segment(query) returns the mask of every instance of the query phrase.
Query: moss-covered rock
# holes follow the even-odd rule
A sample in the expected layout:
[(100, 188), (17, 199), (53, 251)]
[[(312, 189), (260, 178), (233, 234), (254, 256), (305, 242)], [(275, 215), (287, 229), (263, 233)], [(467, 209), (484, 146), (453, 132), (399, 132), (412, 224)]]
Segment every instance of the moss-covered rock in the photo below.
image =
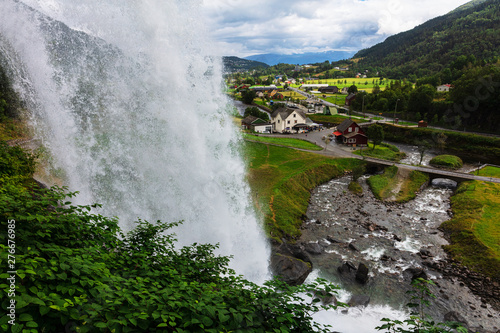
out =
[(458, 169), (462, 167), (463, 166), (463, 162), (459, 157), (452, 155), (440, 155), (435, 157), (429, 162), (432, 166), (441, 168)]

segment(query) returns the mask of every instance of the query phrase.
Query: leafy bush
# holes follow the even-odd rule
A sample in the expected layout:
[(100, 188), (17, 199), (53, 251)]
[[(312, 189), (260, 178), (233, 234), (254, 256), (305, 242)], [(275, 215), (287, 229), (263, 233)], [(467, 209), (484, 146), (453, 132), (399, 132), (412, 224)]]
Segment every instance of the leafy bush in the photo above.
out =
[[(4, 167), (0, 176), (0, 223), (3, 230), (11, 229), (13, 233), (0, 232), (0, 265), (12, 264), (15, 271), (16, 299), (15, 327), (8, 322), (12, 320), (5, 311), (0, 318), (0, 326), (4, 332), (166, 332), (328, 332), (312, 320), (312, 314), (317, 311), (337, 307), (321, 305), (320, 300), (313, 296), (312, 289), (331, 295), (337, 288), (321, 280), (309, 285), (290, 287), (279, 281), (271, 281), (260, 287), (237, 276), (228, 266), (229, 258), (215, 255), (216, 245), (197, 244), (177, 249), (175, 235), (168, 232), (179, 223), (154, 223), (138, 220), (135, 229), (124, 235), (120, 229), (116, 218), (109, 218), (90, 212), (99, 206), (74, 206), (69, 200), (77, 193), (66, 193), (64, 188), (43, 189), (26, 187), (17, 173), (21, 168), (13, 170)], [(11, 274), (2, 272), (0, 288), (1, 306), (6, 309), (12, 298), (9, 284), (5, 282)], [(303, 300), (302, 294), (308, 294), (310, 301)]]
[(462, 168), (463, 164), (462, 160), (458, 157), (453, 155), (440, 155), (435, 157), (430, 160), (429, 164), (436, 167), (441, 167), (453, 169), (457, 169)]

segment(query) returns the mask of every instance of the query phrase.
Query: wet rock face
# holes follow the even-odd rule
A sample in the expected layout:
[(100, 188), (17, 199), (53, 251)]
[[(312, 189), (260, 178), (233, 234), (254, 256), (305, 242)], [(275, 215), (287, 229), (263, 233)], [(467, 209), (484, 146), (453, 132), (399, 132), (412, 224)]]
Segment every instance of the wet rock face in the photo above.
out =
[[(496, 332), (500, 326), (493, 318), (500, 318), (500, 313), (471, 292), (474, 288), (473, 284), (464, 283), (464, 272), (453, 271), (442, 248), (447, 243), (438, 228), (441, 223), (449, 219), (449, 197), (452, 193), (451, 189), (431, 187), (422, 191), (415, 200), (405, 204), (385, 204), (375, 199), (364, 181), (364, 176), (360, 180), (365, 195), (361, 198), (351, 194), (347, 188), (350, 181), (349, 177), (343, 177), (318, 187), (313, 191), (302, 232), (302, 236), (299, 241), (308, 252), (315, 268), (320, 270), (322, 277), (326, 277), (354, 295), (369, 295), (371, 304), (388, 304), (397, 309), (408, 303), (409, 297), (406, 292), (411, 289), (411, 281), (419, 277), (432, 280), (437, 284), (431, 287), (431, 292), (438, 296), (436, 300), (427, 311), (438, 321), (444, 321), (444, 315), (452, 311), (463, 317), (471, 327), (481, 327), (486, 332)], [(478, 288), (488, 283), (479, 279), (476, 283)], [(338, 301), (348, 302), (349, 298)]]
[(312, 270), (312, 262), (309, 256), (305, 251), (305, 247), (285, 244), (283, 244), (275, 249), (271, 258), (271, 268), (274, 275), (280, 277), (282, 280), (290, 285), (299, 285), (303, 283)]

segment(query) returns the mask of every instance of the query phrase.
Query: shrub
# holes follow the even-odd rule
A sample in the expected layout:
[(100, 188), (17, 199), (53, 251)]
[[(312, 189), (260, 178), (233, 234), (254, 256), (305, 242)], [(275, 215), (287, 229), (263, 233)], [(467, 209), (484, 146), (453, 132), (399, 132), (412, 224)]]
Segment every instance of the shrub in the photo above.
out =
[(462, 160), (458, 157), (453, 155), (440, 155), (435, 157), (428, 163), (431, 165), (436, 167), (440, 167), (453, 169), (457, 169), (462, 168), (463, 164)]

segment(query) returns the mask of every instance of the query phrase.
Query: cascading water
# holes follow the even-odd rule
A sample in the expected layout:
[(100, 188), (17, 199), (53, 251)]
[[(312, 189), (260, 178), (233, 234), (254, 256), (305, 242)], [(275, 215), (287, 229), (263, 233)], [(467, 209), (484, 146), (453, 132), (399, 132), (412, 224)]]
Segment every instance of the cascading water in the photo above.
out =
[(16, 79), (15, 85), (28, 105), (30, 116), (38, 137), (54, 156), (53, 166), (70, 190), (80, 191), (77, 203), (101, 203), (103, 215), (118, 216), (123, 229), (130, 229), (136, 219), (171, 221), (184, 220), (184, 224), (175, 231), (182, 245), (198, 242), (220, 244), (221, 254), (235, 256), (231, 267), (249, 279), (258, 282), (267, 278), (269, 250), (249, 200), (244, 164), (239, 154), (239, 136), (228, 114), (229, 102), (222, 93), (222, 63), (212, 48), (199, 13), (200, 2), (196, 0), (107, 1), (37, 0), (1, 0), (0, 21), (0, 52)]

